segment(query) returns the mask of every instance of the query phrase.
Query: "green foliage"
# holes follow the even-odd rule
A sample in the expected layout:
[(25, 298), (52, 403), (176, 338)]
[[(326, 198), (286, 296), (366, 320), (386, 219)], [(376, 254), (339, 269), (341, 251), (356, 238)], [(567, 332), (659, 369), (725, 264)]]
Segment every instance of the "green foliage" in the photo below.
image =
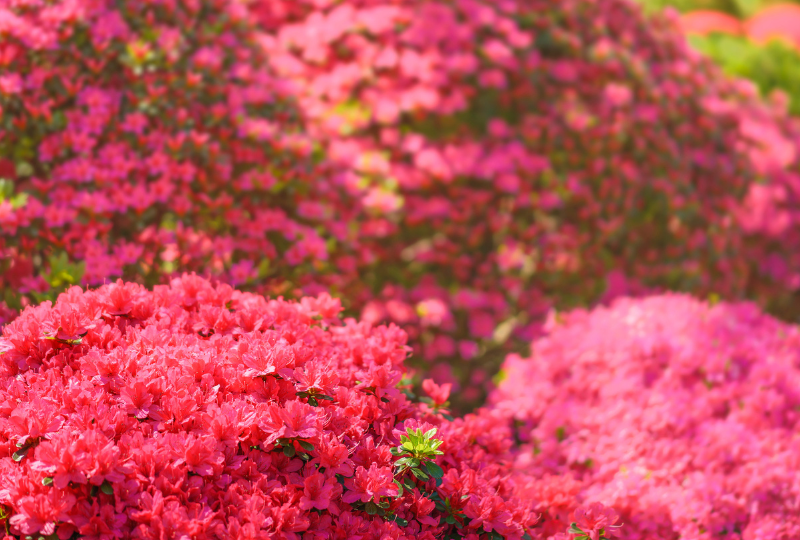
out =
[(0, 178), (0, 203), (7, 201), (9, 201), (14, 209), (22, 208), (26, 204), (28, 197), (27, 193), (14, 193), (14, 186), (13, 181), (4, 178)]
[(668, 7), (672, 7), (683, 13), (692, 11), (705, 10), (711, 10), (723, 12), (741, 18), (747, 18), (752, 16), (771, 4), (781, 3), (785, 3), (787, 0), (639, 0), (646, 11), (651, 13), (660, 11)]
[(85, 271), (85, 262), (71, 262), (65, 252), (61, 252), (56, 255), (52, 255), (49, 259), (48, 271), (42, 276), (52, 288), (55, 294), (52, 296), (57, 296), (58, 293), (68, 287), (79, 283)]
[(408, 427), (406, 434), (401, 436), (401, 445), (391, 449), (393, 455), (400, 458), (395, 463), (395, 482), (401, 496), (404, 488), (409, 489), (413, 488), (414, 483), (403, 482), (402, 477), (409, 473), (418, 480), (425, 482), (432, 478), (438, 481), (443, 477), (443, 469), (433, 461), (438, 455), (443, 455), (442, 451), (438, 450), (443, 441), (434, 437), (438, 429), (433, 428), (423, 433), (421, 429), (414, 430)]
[[(739, 0), (638, 0), (643, 6), (648, 13), (658, 12), (668, 7), (672, 7), (681, 12), (686, 12), (700, 10), (710, 10), (721, 11), (736, 16), (740, 15), (740, 11)], [(742, 0), (742, 6), (746, 8), (748, 3), (752, 3), (753, 0)]]
[(746, 38), (716, 33), (708, 36), (688, 36), (692, 46), (709, 57), (722, 67), (725, 73), (731, 76), (746, 78), (754, 82), (764, 96), (775, 90), (780, 90), (786, 93), (790, 100), (790, 112), (795, 115), (800, 115), (800, 52), (785, 43), (778, 41), (771, 41), (765, 45), (756, 44)]

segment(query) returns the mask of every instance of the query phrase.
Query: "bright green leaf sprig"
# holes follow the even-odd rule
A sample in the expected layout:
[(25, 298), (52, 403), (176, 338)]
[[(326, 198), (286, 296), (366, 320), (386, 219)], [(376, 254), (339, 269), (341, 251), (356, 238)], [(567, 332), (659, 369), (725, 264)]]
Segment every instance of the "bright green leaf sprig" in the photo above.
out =
[(438, 484), (444, 473), (443, 469), (433, 461), (438, 456), (444, 453), (438, 449), (444, 441), (434, 438), (437, 429), (433, 428), (423, 433), (421, 428), (415, 429), (407, 428), (406, 434), (401, 436), (401, 444), (391, 449), (392, 454), (400, 458), (395, 463), (395, 483), (398, 487), (398, 497), (402, 496), (404, 485), (408, 489), (409, 483), (403, 481), (403, 476), (409, 473), (418, 480), (427, 481), (432, 477), (436, 479)]
[[(576, 522), (572, 522), (568, 531), (569, 534), (579, 535), (573, 538), (573, 540), (590, 540), (591, 537), (589, 532), (584, 531), (578, 527)], [(606, 530), (602, 528), (599, 532), (599, 536), (598, 540), (612, 540), (610, 537), (606, 536)], [(611, 528), (617, 528), (621, 527), (621, 525), (612, 525)]]

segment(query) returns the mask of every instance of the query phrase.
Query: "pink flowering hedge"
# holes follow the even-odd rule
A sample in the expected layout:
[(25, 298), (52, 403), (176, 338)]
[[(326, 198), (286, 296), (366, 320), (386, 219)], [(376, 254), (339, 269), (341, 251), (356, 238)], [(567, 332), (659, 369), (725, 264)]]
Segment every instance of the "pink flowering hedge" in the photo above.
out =
[(399, 1), (267, 0), (250, 4), (274, 40), (267, 42), (275, 71), (293, 80), (314, 137), (326, 142), (330, 158), (343, 164), (363, 190), (362, 202), (373, 217), (363, 224), (361, 241), (373, 254), (349, 297), (365, 297), (364, 318), (394, 321), (405, 326), (423, 359), (447, 359), (468, 393), (496, 368), (496, 349), (510, 337), (524, 342), (535, 335), (548, 308), (579, 306), (620, 294), (667, 288), (734, 298), (750, 295), (777, 311), (800, 265), (784, 247), (797, 231), (794, 198), (798, 177), (787, 174), (800, 157), (794, 123), (780, 107), (762, 103), (743, 83), (731, 81), (689, 48), (675, 21), (663, 17), (647, 20), (633, 3), (620, 0), (427, 0)]
[[(240, 292), (190, 275), (148, 290), (137, 284), (119, 282), (86, 292), (73, 286), (55, 302), (29, 308), (3, 329), (0, 341), (0, 527), (8, 538), (196, 538), (352, 539), (543, 538), (534, 499), (527, 498), (533, 478), (510, 472), (510, 430), (497, 414), (483, 410), (459, 420), (446, 419), (449, 388), (426, 382), (427, 404), (410, 402), (404, 389), (404, 361), (409, 351), (402, 329), (340, 319), (341, 303), (325, 294), (295, 303)], [(610, 532), (614, 514), (609, 508), (579, 508), (576, 524), (593, 527), (584, 515), (601, 516)]]
[(625, 525), (625, 538), (632, 540), (670, 540), (681, 538), (740, 540), (790, 540), (800, 537), (800, 488), (795, 480), (800, 454), (800, 330), (761, 313), (753, 304), (707, 304), (682, 295), (665, 295), (639, 300), (623, 299), (606, 308), (560, 314), (549, 321), (547, 335), (533, 343), (530, 357), (510, 356), (504, 367), (504, 379), (491, 400), (497, 411), (515, 420), (522, 443), (517, 462), (527, 473), (552, 480), (535, 488), (541, 504), (560, 513), (569, 511), (574, 500), (601, 501), (615, 507)]
[(60, 0), (53, 2), (0, 2), (0, 275), (3, 296), (12, 308), (52, 297), (71, 283), (95, 285), (123, 276), (148, 284), (160, 283), (178, 271), (198, 271), (241, 285), (257, 282), (271, 289), (290, 292), (327, 272), (328, 254), (347, 233), (346, 216), (354, 210), (329, 167), (322, 165), (287, 94), (287, 87), (269, 69), (267, 58), (240, 2), (225, 0), (163, 2)]

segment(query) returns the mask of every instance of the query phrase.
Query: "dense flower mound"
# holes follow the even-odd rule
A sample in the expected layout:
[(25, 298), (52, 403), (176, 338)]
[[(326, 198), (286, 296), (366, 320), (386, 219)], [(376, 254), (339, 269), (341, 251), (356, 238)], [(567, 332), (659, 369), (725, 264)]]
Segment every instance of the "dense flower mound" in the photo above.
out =
[(762, 314), (753, 304), (707, 304), (682, 295), (666, 295), (639, 300), (621, 299), (608, 308), (568, 313), (551, 318), (547, 335), (533, 344), (531, 357), (509, 356), (504, 369), (505, 379), (492, 399), (496, 408), (517, 421), (520, 436), (525, 442), (518, 463), (537, 476), (557, 475), (557, 487), (540, 495), (553, 508), (565, 493), (585, 502), (600, 500), (617, 508), (625, 525), (625, 537), (634, 540), (700, 539), (785, 540), (800, 538), (800, 488), (795, 475), (800, 461), (800, 330)]
[[(665, 288), (740, 297), (752, 282), (749, 263), (763, 258), (738, 256), (742, 235), (731, 211), (754, 181), (788, 165), (797, 144), (776, 121), (783, 117), (689, 48), (675, 18), (646, 19), (635, 5), (623, 0), (397, 0), (296, 0), (282, 2), (267, 0), (251, 4), (264, 27), (276, 35), (269, 56), (278, 72), (294, 80), (315, 137), (328, 141), (329, 156), (346, 164), (374, 218), (364, 224), (362, 243), (375, 257), (355, 286), (367, 285), (378, 300), (370, 302), (364, 316), (404, 323), (425, 358), (450, 358), (463, 383), (480, 383), (484, 375), (474, 369), (482, 360), (466, 361), (478, 354), (490, 366), (493, 348), (510, 336), (529, 340), (550, 306), (569, 307), (626, 292)], [(741, 212), (755, 234), (762, 233), (761, 206)], [(779, 207), (774, 189), (785, 191), (784, 181), (758, 200)]]
[(357, 208), (337, 186), (337, 177), (316, 164), (313, 142), (304, 135), (296, 108), (286, 99), (288, 88), (273, 76), (246, 10), (238, 0), (117, 1), (105, 0), (1, 1), (0, 6), (0, 165), (0, 286), (12, 308), (20, 308), (19, 293), (34, 299), (50, 298), (71, 283), (101, 284), (122, 275), (153, 284), (180, 270), (194, 270), (239, 284), (290, 282), (290, 289), (327, 273), (329, 252), (347, 236), (346, 217)]
[[(754, 148), (749, 154), (759, 180), (750, 187), (741, 208), (737, 213), (737, 220), (745, 242), (744, 256), (749, 262), (750, 268), (746, 296), (756, 301), (771, 313), (793, 322), (800, 322), (800, 253), (785, 247), (800, 242), (800, 119), (787, 115), (789, 101), (778, 91), (767, 104), (750, 108), (740, 123), (741, 129), (749, 137), (760, 142), (760, 148)], [(742, 83), (742, 90), (756, 95), (758, 91), (755, 86)], [(780, 50), (780, 44), (774, 44), (775, 50), (784, 55), (787, 49)], [(785, 55), (785, 60), (796, 61), (796, 57)]]
[[(189, 274), (149, 291), (138, 284), (118, 282), (87, 293), (73, 286), (55, 302), (29, 308), (3, 329), (0, 347), (0, 527), (13, 537), (170, 539), (175, 538), (365, 539), (501, 538), (542, 537), (531, 502), (516, 497), (530, 491), (530, 480), (510, 473), (510, 429), (497, 414), (485, 411), (455, 420), (446, 417), (449, 388), (427, 381), (425, 405), (410, 402), (403, 388), (406, 336), (400, 328), (339, 319), (340, 302), (325, 294), (293, 303), (239, 292)], [(597, 507), (578, 511), (599, 516)], [(614, 516), (611, 509), (599, 508), (600, 514)]]

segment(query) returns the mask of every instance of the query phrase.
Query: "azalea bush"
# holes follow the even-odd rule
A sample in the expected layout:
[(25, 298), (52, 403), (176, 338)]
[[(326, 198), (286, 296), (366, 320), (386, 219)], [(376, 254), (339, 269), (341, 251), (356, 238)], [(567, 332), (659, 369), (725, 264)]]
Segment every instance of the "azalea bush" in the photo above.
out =
[(407, 329), (422, 360), (446, 362), (433, 368), (439, 378), (461, 383), (466, 393), (478, 393), (508, 344), (524, 343), (537, 333), (549, 307), (566, 308), (655, 289), (670, 289), (735, 298), (750, 295), (779, 312), (799, 266), (787, 258), (785, 246), (797, 212), (790, 204), (798, 184), (790, 172), (797, 162), (796, 126), (780, 103), (762, 102), (748, 83), (731, 79), (687, 45), (674, 13), (647, 19), (633, 3), (615, 0), (524, 1), (420, 0), (409, 2), (269, 1), (251, 3), (254, 14), (275, 39), (265, 41), (274, 70), (295, 82), (298, 98), (311, 121), (308, 132), (327, 144), (329, 158), (341, 162), (364, 190), (362, 202), (373, 218), (363, 223), (361, 243), (373, 254), (348, 298), (362, 298), (364, 318), (395, 321)]
[(328, 255), (347, 234), (347, 215), (355, 211), (336, 175), (322, 164), (287, 94), (288, 88), (273, 75), (247, 13), (237, 1), (217, 0), (165, 2), (61, 1), (50, 2), (0, 2), (0, 224), (0, 288), (7, 306), (16, 310), (28, 303), (52, 298), (71, 284), (102, 284), (122, 275), (147, 284), (161, 283), (179, 271), (194, 270), (243, 286), (261, 285), (290, 294), (328, 272)]
[(503, 380), (492, 400), (495, 407), (516, 422), (522, 443), (517, 464), (535, 476), (553, 477), (552, 486), (538, 485), (535, 490), (542, 503), (559, 512), (559, 501), (575, 497), (613, 505), (625, 526), (624, 538), (648, 540), (691, 538), (788, 540), (800, 537), (800, 515), (797, 511), (800, 489), (794, 479), (800, 452), (797, 434), (800, 411), (800, 330), (763, 314), (754, 304), (709, 304), (681, 295), (662, 295), (641, 300), (621, 299), (609, 307), (555, 314), (549, 319), (547, 335), (533, 343), (530, 357), (510, 356), (503, 367)]
[(344, 299), (345, 308), (368, 322), (393, 321), (409, 333), (416, 363), (440, 383), (454, 383), (454, 408), (479, 403), (507, 350), (524, 350), (551, 307), (564, 308), (660, 288), (756, 298), (784, 316), (793, 316), (792, 292), (800, 288), (800, 261), (784, 247), (797, 233), (797, 129), (779, 103), (763, 104), (752, 89), (721, 77), (719, 70), (688, 47), (672, 19), (646, 19), (634, 5), (619, 0), (551, 2), (418, 0), (400, 3), (301, 1), (184, 0), (166, 3), (65, 1), (3, 4), (0, 91), (0, 284), (5, 300), (0, 315), (6, 321), (27, 304), (48, 300), (73, 283), (97, 285), (121, 276), (151, 286), (188, 269), (244, 288), (289, 297), (324, 291)]
[[(499, 414), (483, 410), (456, 420), (448, 417), (448, 388), (426, 380), (427, 404), (410, 400), (405, 380), (406, 336), (397, 326), (379, 326), (340, 317), (341, 303), (326, 294), (294, 302), (267, 299), (188, 275), (150, 290), (122, 281), (86, 292), (75, 286), (51, 302), (28, 308), (3, 330), (0, 346), (0, 527), (8, 538), (275, 538), (293, 540), (303, 538), (438, 538), (497, 539), (544, 538), (530, 487), (536, 479), (509, 471), (511, 432)], [(616, 523), (610, 507), (577, 507), (575, 526), (594, 534)]]

